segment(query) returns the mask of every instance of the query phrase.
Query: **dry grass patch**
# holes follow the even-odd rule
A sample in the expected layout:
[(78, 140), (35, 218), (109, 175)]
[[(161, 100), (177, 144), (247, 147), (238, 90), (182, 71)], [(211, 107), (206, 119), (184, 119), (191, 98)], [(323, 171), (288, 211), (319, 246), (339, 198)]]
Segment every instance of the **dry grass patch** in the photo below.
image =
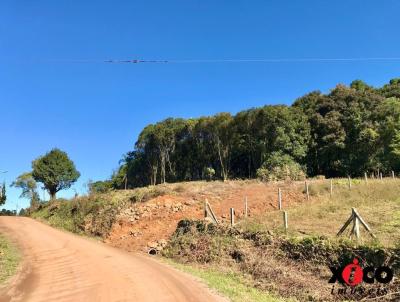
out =
[[(376, 236), (379, 242), (386, 246), (395, 246), (400, 240), (400, 179), (369, 180), (366, 184), (364, 180), (352, 180), (352, 185), (350, 190), (348, 187), (348, 179), (335, 179), (333, 182), (333, 194), (331, 198), (330, 193), (330, 180), (310, 182), (309, 188), (310, 194), (310, 201), (298, 204), (287, 209), (289, 224), (289, 234), (294, 235), (325, 235), (329, 237), (334, 237), (344, 223), (350, 216), (352, 207), (356, 208), (360, 214), (369, 225)], [(262, 229), (268, 229), (282, 232), (283, 219), (281, 211), (273, 211), (244, 223), (243, 227), (251, 230)], [(374, 241), (369, 235), (362, 230), (362, 242), (366, 243)]]
[(20, 255), (15, 246), (10, 243), (5, 237), (0, 234), (0, 285), (6, 281), (15, 273), (20, 259)]

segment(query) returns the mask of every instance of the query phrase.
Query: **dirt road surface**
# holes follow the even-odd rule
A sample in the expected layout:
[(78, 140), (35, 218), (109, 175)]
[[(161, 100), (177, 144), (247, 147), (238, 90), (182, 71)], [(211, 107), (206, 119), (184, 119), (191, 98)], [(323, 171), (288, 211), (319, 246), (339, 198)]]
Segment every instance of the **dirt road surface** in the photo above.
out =
[(135, 301), (139, 302), (156, 301), (227, 301), (212, 293), (203, 285), (190, 276), (176, 270), (145, 255), (128, 253), (108, 246), (102, 243), (55, 229), (29, 218), (17, 217), (0, 217), (0, 231), (10, 237), (20, 247), (23, 254), (23, 262), (20, 270), (0, 292), (0, 302), (22, 302), (55, 301), (60, 302), (69, 301), (80, 302), (103, 301), (109, 302), (116, 301)]

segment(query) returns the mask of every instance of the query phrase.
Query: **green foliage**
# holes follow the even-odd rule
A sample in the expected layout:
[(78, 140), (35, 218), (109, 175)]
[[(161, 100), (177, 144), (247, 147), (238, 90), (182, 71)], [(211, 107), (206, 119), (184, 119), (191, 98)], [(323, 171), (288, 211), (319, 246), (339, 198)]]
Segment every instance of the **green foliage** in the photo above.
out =
[(144, 202), (156, 197), (164, 195), (169, 193), (171, 194), (172, 193), (168, 187), (160, 185), (156, 186), (149, 186), (136, 189), (130, 194), (129, 201), (132, 203), (140, 202)]
[(214, 178), (215, 174), (215, 170), (211, 167), (205, 167), (203, 170), (203, 175), (205, 179), (210, 181), (211, 180)]
[(32, 175), (35, 180), (44, 184), (44, 186), (48, 191), (52, 199), (54, 199), (57, 192), (61, 190), (70, 188), (73, 183), (80, 177), (80, 173), (76, 169), (74, 163), (71, 161), (66, 153), (58, 149), (53, 149), (45, 155), (38, 158), (32, 162)]
[(17, 179), (10, 185), (17, 188), (20, 188), (22, 191), (20, 198), (26, 198), (30, 199), (31, 203), (31, 209), (35, 209), (38, 205), (40, 201), (39, 195), (37, 192), (37, 184), (31, 173), (24, 173), (17, 177)]
[(388, 172), (393, 169), (399, 171), (399, 162), (394, 153), (391, 152), (392, 148), (396, 149), (396, 130), (399, 126), (399, 109), (400, 101), (394, 98), (399, 87), (397, 80), (392, 80), (389, 86), (385, 85), (382, 89), (375, 89), (360, 81), (354, 81), (349, 88), (340, 84), (328, 94), (324, 95), (318, 92), (311, 93), (297, 100), (294, 106), (302, 109), (307, 116), (311, 127), (311, 140), (307, 157), (307, 168), (310, 175), (323, 174), (329, 176), (344, 176), (348, 174), (355, 176), (360, 176), (366, 171), (384, 171)]
[(3, 183), (2, 187), (1, 185), (0, 196), (0, 206), (5, 204), (6, 200), (7, 200), (6, 189), (5, 183)]
[(284, 154), (280, 152), (274, 152), (263, 164), (257, 171), (257, 176), (260, 180), (265, 181), (290, 180), (305, 180), (305, 174), (303, 170), (299, 164), (293, 160), (291, 156)]
[(112, 189), (112, 182), (110, 181), (97, 181), (95, 182), (89, 181), (88, 185), (89, 193), (90, 194), (106, 193)]
[[(214, 168), (216, 178), (224, 180), (231, 178), (268, 178), (272, 171), (263, 166), (264, 162), (279, 152), (290, 157), (304, 168), (308, 176), (323, 175), (328, 177), (361, 176), (366, 172), (400, 172), (400, 79), (392, 79), (390, 83), (380, 88), (370, 86), (360, 80), (353, 81), (350, 86), (338, 85), (327, 94), (316, 91), (307, 94), (296, 100), (292, 106), (278, 105), (266, 106), (242, 111), (233, 116), (228, 113), (221, 113), (211, 116), (192, 119), (168, 119), (145, 127), (140, 134), (133, 150), (125, 155), (120, 167), (111, 178), (113, 188), (120, 189), (125, 187), (132, 188), (168, 182), (199, 180), (207, 179), (207, 173), (203, 173), (206, 168)], [(278, 179), (285, 177), (281, 167), (272, 173), (279, 175)], [(297, 175), (293, 178), (303, 178)]]
[(62, 200), (62, 199), (50, 201), (46, 204), (42, 204), (38, 210), (31, 213), (31, 217), (47, 221), (52, 226), (64, 229), (68, 231), (76, 233), (102, 237), (107, 235), (110, 230), (118, 212), (118, 205), (103, 199), (97, 196), (90, 196), (88, 197), (81, 197), (70, 200)]
[(16, 215), (16, 211), (15, 210), (11, 210), (3, 209), (0, 212), (0, 216), (14, 216)]
[(195, 119), (168, 119), (153, 125), (146, 126), (140, 134), (134, 150), (126, 155), (119, 170), (112, 176), (113, 188), (123, 188), (126, 175), (129, 188), (167, 182), (210, 179), (210, 173), (204, 173), (207, 169), (219, 179), (255, 177), (256, 171), (267, 158), (274, 152), (281, 151), (291, 156), (297, 161), (302, 161), (307, 153), (310, 131), (306, 115), (298, 108), (283, 106), (267, 106), (238, 113), (235, 117), (227, 113), (221, 113), (214, 116)]
[(335, 265), (343, 263), (349, 263), (356, 257), (363, 260), (365, 266), (369, 265), (377, 267), (388, 264), (397, 271), (400, 267), (400, 262), (399, 249), (395, 248), (384, 248), (377, 243), (373, 244), (355, 246), (351, 241), (345, 239), (334, 241), (322, 236), (318, 237), (319, 236), (310, 236), (302, 238), (292, 238), (282, 241), (281, 246), (281, 250), (285, 252), (286, 256), (297, 261), (302, 261), (311, 262), (316, 264)]
[(28, 216), (28, 211), (26, 209), (22, 208), (21, 207), (20, 213), (19, 211), (18, 216)]

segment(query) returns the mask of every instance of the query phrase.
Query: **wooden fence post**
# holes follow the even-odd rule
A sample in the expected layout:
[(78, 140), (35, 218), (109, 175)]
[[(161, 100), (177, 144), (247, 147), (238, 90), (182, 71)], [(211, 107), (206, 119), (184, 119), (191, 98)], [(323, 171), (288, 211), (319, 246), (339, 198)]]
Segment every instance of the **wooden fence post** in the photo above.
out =
[(383, 176), (381, 171), (380, 176), (380, 180), (382, 181), (383, 180)]
[(307, 179), (305, 182), (305, 187), (307, 199), (308, 202), (310, 198), (309, 193), (309, 185)]
[(364, 174), (365, 182), (368, 183), (368, 177), (366, 171)]
[(247, 219), (248, 215), (248, 203), (247, 196), (245, 197), (244, 206), (244, 215)]
[(350, 224), (352, 222), (353, 222), (353, 226), (350, 233), (350, 238), (354, 235), (359, 241), (360, 237), (360, 232), (359, 228), (360, 224), (364, 227), (367, 232), (372, 236), (370, 237), (376, 238), (376, 237), (372, 232), (369, 226), (368, 225), (359, 214), (355, 208), (352, 208), (352, 212), (350, 217), (348, 219), (344, 224), (337, 234), (337, 236), (340, 236), (346, 229)]
[(278, 209), (281, 210), (282, 208), (282, 193), (281, 188), (278, 188)]
[(212, 209), (210, 204), (209, 204), (207, 199), (205, 200), (204, 209), (204, 215), (206, 219), (208, 218), (214, 223), (218, 224), (219, 222), (215, 214)]
[(348, 185), (349, 191), (351, 188), (351, 179), (349, 175), (348, 177)]
[(283, 220), (285, 232), (287, 232), (288, 226), (288, 218), (287, 211), (283, 211)]
[(395, 179), (395, 173), (392, 169), (392, 178)]
[(231, 226), (234, 226), (234, 208), (230, 208), (230, 222)]
[(352, 211), (354, 219), (353, 220), (353, 225), (352, 234), (354, 234), (356, 238), (357, 242), (360, 238), (360, 233), (359, 224), (359, 220), (357, 216), (354, 208), (353, 207)]
[(333, 181), (331, 178), (330, 183), (330, 197), (332, 197), (333, 193)]

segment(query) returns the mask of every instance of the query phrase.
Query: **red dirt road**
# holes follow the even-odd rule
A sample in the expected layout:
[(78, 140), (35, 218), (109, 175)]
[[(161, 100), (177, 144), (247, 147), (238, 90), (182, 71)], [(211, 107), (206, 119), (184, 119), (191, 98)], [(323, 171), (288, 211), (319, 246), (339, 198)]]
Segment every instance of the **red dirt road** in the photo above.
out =
[(81, 302), (104, 301), (108, 302), (117, 301), (136, 301), (140, 302), (155, 301), (224, 301), (226, 300), (212, 293), (203, 285), (190, 276), (176, 270), (144, 255), (127, 253), (98, 242), (58, 230), (31, 219), (20, 217), (0, 217), (0, 231), (16, 242), (23, 254), (23, 261), (20, 271), (11, 280), (5, 288), (0, 288), (0, 301), (24, 302), (53, 301), (61, 302), (68, 301)]

